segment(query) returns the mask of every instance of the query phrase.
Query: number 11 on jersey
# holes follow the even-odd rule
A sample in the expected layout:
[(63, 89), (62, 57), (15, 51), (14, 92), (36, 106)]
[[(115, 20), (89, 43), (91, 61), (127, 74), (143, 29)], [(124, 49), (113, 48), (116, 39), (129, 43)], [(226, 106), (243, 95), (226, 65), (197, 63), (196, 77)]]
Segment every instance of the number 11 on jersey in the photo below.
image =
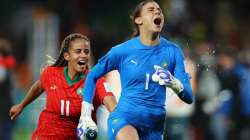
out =
[[(65, 100), (61, 100), (61, 102), (60, 106), (61, 104), (60, 108), (61, 106), (60, 111), (61, 109), (61, 114), (59, 114), (63, 116), (64, 115), (69, 116), (69, 111), (70, 101), (66, 100), (65, 102)], [(65, 103), (66, 105), (66, 109), (65, 108)], [(66, 111), (66, 115), (65, 113), (65, 109)]]

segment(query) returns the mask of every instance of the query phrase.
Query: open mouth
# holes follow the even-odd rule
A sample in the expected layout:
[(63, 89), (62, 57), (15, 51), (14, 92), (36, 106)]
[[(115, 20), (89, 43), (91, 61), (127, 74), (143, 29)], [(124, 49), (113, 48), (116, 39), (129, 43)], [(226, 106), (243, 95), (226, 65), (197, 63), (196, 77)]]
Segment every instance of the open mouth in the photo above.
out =
[(160, 25), (162, 20), (161, 19), (159, 16), (158, 18), (154, 19), (154, 24), (159, 26)]
[(80, 60), (79, 62), (78, 60), (78, 65), (82, 66), (85, 65), (86, 65), (87, 61), (85, 60)]

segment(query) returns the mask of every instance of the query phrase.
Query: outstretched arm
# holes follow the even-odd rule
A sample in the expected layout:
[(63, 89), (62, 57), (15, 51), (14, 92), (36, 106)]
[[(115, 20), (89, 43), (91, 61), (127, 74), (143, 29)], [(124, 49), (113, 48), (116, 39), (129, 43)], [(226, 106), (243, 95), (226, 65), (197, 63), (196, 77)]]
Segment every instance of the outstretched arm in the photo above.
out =
[(16, 118), (22, 111), (26, 106), (32, 102), (38, 97), (39, 97), (44, 90), (41, 85), (41, 84), (40, 80), (39, 80), (35, 82), (31, 87), (27, 93), (24, 99), (19, 104), (12, 106), (9, 112), (9, 116), (11, 117), (11, 120), (17, 119)]
[(181, 100), (189, 104), (190, 104), (193, 102), (193, 98), (192, 91), (190, 83), (190, 77), (188, 73), (186, 73), (184, 66), (184, 57), (180, 49), (178, 48), (176, 48), (175, 53), (175, 67), (173, 71), (173, 74), (169, 71), (157, 65), (154, 66), (155, 70), (155, 72), (152, 76), (152, 80), (159, 83), (159, 85), (164, 85), (173, 90), (178, 96)]

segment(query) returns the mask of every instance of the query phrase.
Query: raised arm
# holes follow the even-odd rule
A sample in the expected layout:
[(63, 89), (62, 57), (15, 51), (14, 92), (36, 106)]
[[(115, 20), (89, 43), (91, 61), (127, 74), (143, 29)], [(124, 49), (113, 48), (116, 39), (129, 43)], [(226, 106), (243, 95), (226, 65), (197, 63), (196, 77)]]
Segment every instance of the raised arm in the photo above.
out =
[(25, 97), (19, 104), (12, 106), (9, 112), (9, 114), (11, 118), (11, 120), (17, 119), (15, 118), (21, 113), (24, 108), (32, 102), (38, 97), (39, 97), (44, 90), (41, 85), (41, 84), (40, 80), (37, 80), (30, 88), (26, 95), (25, 96)]
[(176, 48), (175, 54), (175, 58), (176, 62), (174, 72), (174, 77), (178, 79), (183, 85), (183, 91), (182, 91), (178, 94), (176, 95), (178, 95), (180, 99), (189, 104), (191, 104), (193, 102), (193, 98), (192, 91), (190, 83), (190, 78), (191, 78), (189, 74), (185, 71), (184, 60), (184, 56), (180, 48), (176, 47), (175, 50)]
[(184, 57), (181, 50), (180, 49), (176, 47), (174, 51), (175, 56), (174, 59), (175, 64), (174, 69), (172, 73), (168, 70), (157, 65), (154, 66), (155, 70), (155, 72), (152, 76), (152, 80), (159, 83), (159, 85), (165, 85), (168, 91), (168, 87), (169, 88), (177, 94), (180, 99), (189, 104), (190, 104), (193, 102), (193, 98), (191, 86), (189, 80), (190, 82), (190, 77), (188, 73), (186, 73), (184, 65)]

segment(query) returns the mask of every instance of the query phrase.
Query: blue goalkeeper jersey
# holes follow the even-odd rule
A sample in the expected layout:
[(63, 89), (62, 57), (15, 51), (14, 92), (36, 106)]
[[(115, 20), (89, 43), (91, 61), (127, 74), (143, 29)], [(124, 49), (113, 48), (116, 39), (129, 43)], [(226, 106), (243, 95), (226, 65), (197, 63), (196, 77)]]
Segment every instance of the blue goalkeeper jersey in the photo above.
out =
[(147, 46), (141, 43), (139, 37), (135, 37), (127, 41), (112, 48), (106, 55), (99, 59), (97, 64), (93, 67), (87, 77), (84, 88), (84, 100), (91, 103), (93, 97), (96, 81), (100, 77), (109, 72), (113, 70), (118, 70), (120, 74), (121, 84), (122, 87), (121, 96), (115, 111), (130, 115), (133, 114), (133, 116), (142, 117), (140, 114), (144, 114), (144, 119), (148, 113), (151, 118), (150, 114), (158, 115), (165, 114), (165, 101), (166, 93), (165, 86), (162, 86), (157, 83), (152, 81), (152, 74), (155, 72), (154, 65), (158, 65), (169, 70), (173, 75), (183, 83), (184, 87), (184, 91), (177, 95), (184, 101), (188, 103), (191, 103), (193, 99), (190, 85), (189, 80), (189, 75), (185, 72), (184, 63), (184, 57), (182, 52), (180, 48), (175, 44), (167, 40), (160, 36), (160, 43), (155, 46)]

